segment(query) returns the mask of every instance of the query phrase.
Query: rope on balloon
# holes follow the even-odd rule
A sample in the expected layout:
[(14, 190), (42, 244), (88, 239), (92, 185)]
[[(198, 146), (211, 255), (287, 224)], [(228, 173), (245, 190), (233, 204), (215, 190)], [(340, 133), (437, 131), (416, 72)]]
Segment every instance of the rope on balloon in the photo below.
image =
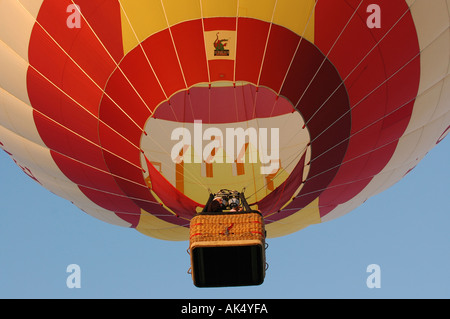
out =
[[(321, 154), (311, 161), (312, 162), (339, 145), (347, 140), (364, 131), (371, 126), (378, 122), (383, 120), (399, 110), (412, 102), (422, 95), (426, 94), (437, 86), (442, 85), (438, 81), (436, 84), (423, 91), (420, 95), (411, 99), (382, 117), (373, 122), (361, 129), (327, 150)], [(360, 157), (365, 156), (382, 148), (387, 146), (392, 143), (396, 142), (400, 139), (398, 138), (394, 140), (384, 144), (363, 154), (361, 154), (340, 164), (330, 168), (320, 173), (313, 176), (308, 177), (307, 181), (319, 176), (342, 165), (350, 162)], [(375, 91), (389, 79), (387, 79), (365, 97), (358, 102), (352, 109), (362, 102), (366, 98)], [(401, 68), (403, 68), (419, 56), (417, 55)], [(350, 182), (333, 186), (334, 187), (345, 186), (343, 185), (354, 183)], [(337, 120), (321, 133), (322, 134), (337, 122)], [(294, 199), (303, 196), (309, 195), (310, 193), (304, 194), (294, 198)], [(408, 133), (412, 133), (423, 128), (419, 128)], [(376, 176), (377, 175), (366, 177), (363, 180)], [(324, 188), (313, 193), (325, 190)], [(397, 72), (401, 72), (400, 68)], [(278, 175), (274, 177), (274, 179), (278, 177)], [(353, 182), (359, 182), (360, 180), (358, 180)], [(390, 78), (395, 75), (394, 73)], [(299, 207), (300, 210), (303, 207)], [(421, 51), (423, 52), (426, 48)]]
[[(256, 85), (257, 89), (256, 88), (255, 96), (253, 100), (253, 111), (252, 116), (256, 121), (257, 130), (259, 127), (259, 119), (255, 116), (256, 112), (256, 106), (258, 95), (258, 89), (260, 82), (261, 77), (266, 56), (267, 49), (272, 28), (278, 1), (275, 1), (274, 7), (273, 7), (271, 19), (268, 32), (267, 34), (266, 41), (260, 68)], [(319, 0), (317, 0), (309, 12), (307, 21), (303, 30), (303, 32), (295, 51), (294, 57), (299, 48), (302, 41), (307, 30), (315, 9), (317, 4)], [(264, 185), (260, 189), (256, 190), (255, 174), (253, 174), (253, 181), (255, 192), (248, 196), (247, 199), (255, 194), (257, 201), (257, 193), (267, 187), (267, 181), (263, 181)], [(294, 162), (297, 157), (305, 151), (301, 149), (298, 153), (293, 155), (293, 159), (291, 162), (288, 157), (288, 167)], [(292, 65), (294, 58), (291, 58), (290, 64), (286, 73), (279, 91), (281, 92), (281, 90), (287, 77), (288, 72)], [(270, 115), (271, 117), (273, 113), (278, 100), (278, 98), (274, 101)], [(277, 178), (281, 172), (281, 170), (276, 173)], [(245, 188), (249, 187), (250, 184), (246, 184)], [(278, 91), (277, 98), (279, 95)], [(237, 101), (236, 104), (237, 109)], [(248, 120), (247, 123), (248, 126)]]
[[(345, 82), (370, 54), (374, 50), (375, 50), (386, 37), (388, 35), (410, 10), (410, 9), (414, 4), (416, 0), (414, 2), (401, 16), (385, 34), (369, 51), (350, 72), (345, 79), (344, 78), (338, 86), (322, 104), (316, 111), (311, 118), (307, 121), (305, 125), (307, 125), (311, 120), (320, 110), (327, 102), (339, 89)], [(413, 61), (419, 55), (417, 55), (398, 70), (386, 80), (380, 84), (372, 91), (364, 97), (349, 110), (333, 123), (319, 134), (315, 139), (311, 141), (311, 144), (319, 137), (329, 129), (335, 124), (344, 116), (350, 112), (358, 105), (364, 100), (372, 94), (380, 87), (388, 81), (399, 72), (407, 65)], [(302, 97), (304, 96), (310, 85), (312, 83), (329, 55), (351, 20), (355, 15), (356, 12), (361, 5), (364, 0), (362, 0), (357, 7), (338, 37), (331, 48), (328, 52), (324, 59), (322, 63), (311, 80), (307, 88), (303, 94)], [(292, 140), (298, 135), (299, 131), (297, 131), (290, 139), (287, 144)], [(321, 156), (333, 148), (330, 149), (318, 156), (316, 159)], [(302, 99), (301, 98), (296, 104), (296, 109)], [(291, 66), (295, 55), (295, 53), (291, 61)], [(274, 178), (280, 177), (278, 173)], [(300, 150), (299, 154), (300, 154), (305, 150)], [(286, 73), (286, 77), (289, 70), (289, 68)], [(262, 188), (258, 190), (259, 192)], [(292, 161), (289, 163), (292, 164)], [(281, 87), (280, 90), (281, 93)]]
[[(362, 4), (364, 0), (361, 0), (359, 4), (350, 17), (337, 38), (328, 52), (324, 58), (321, 64), (305, 90), (302, 95), (298, 102), (294, 108), (296, 109), (299, 103), (304, 96), (325, 62), (326, 62), (327, 58), (338, 41), (355, 15), (357, 11)], [(288, 68), (286, 71), (283, 81), (277, 94), (278, 97), (281, 92), (293, 63), (297, 53), (303, 40), (310, 21), (313, 13), (317, 5), (320, 0), (316, 0), (313, 7), (310, 12), (308, 20), (306, 24), (302, 35), (299, 39), (296, 49), (292, 57)], [(301, 155), (305, 151), (307, 147), (303, 149), (299, 150), (298, 155), (288, 162), (288, 166), (292, 165), (297, 157)], [(264, 186), (254, 192), (251, 196), (255, 194), (263, 189), (267, 186), (267, 182), (263, 185)], [(278, 99), (276, 99), (273, 105), (272, 109), (271, 114), (273, 114)], [(280, 176), (281, 170), (276, 173), (276, 176), (271, 180), (274, 180)], [(261, 67), (260, 74), (261, 76), (262, 69), (263, 61)], [(293, 137), (292, 138), (285, 144), (289, 144)], [(299, 131), (293, 135), (298, 136)], [(340, 88), (338, 87), (336, 91)], [(305, 122), (305, 127), (307, 124)], [(331, 95), (328, 99), (332, 96)], [(255, 105), (256, 108), (256, 102)]]
[[(327, 170), (313, 176), (308, 177), (307, 181), (317, 177), (326, 172), (333, 169), (337, 168), (343, 164), (349, 163), (356, 159), (361, 157), (366, 156), (371, 153), (383, 148), (393, 143), (396, 143), (401, 137), (395, 139), (367, 152), (359, 155), (340, 164), (330, 168)], [(294, 199), (320, 192), (329, 189), (336, 188), (360, 182), (374, 177), (379, 174), (371, 174), (373, 175), (366, 176), (360, 179), (354, 180), (348, 182), (337, 184), (333, 186), (330, 186), (297, 196), (292, 199)], [(416, 99), (414, 98), (407, 102), (406, 102), (400, 107), (374, 122), (363, 128), (357, 132), (353, 134), (349, 138), (363, 131), (377, 122), (382, 120), (386, 117), (397, 111), (410, 103)], [(276, 213), (278, 213), (295, 210), (296, 211), (303, 209), (305, 207), (293, 207), (295, 208), (283, 209), (266, 216), (271, 216)], [(384, 171), (384, 173), (393, 172), (399, 168), (397, 167), (392, 168), (392, 169)], [(423, 94), (425, 94), (436, 86), (441, 85), (438, 83), (426, 90)], [(408, 133), (410, 134), (423, 129), (424, 128), (420, 127)], [(322, 207), (329, 207), (329, 205), (323, 205)]]
[[(149, 59), (147, 54), (144, 49), (141, 42), (136, 33), (121, 2), (119, 1), (120, 6), (137, 41), (143, 53), (146, 58), (147, 62), (159, 84), (161, 89), (164, 94), (166, 100), (173, 114), (175, 119), (179, 122), (179, 120), (175, 112), (168, 96), (163, 87)], [(189, 90), (176, 46), (173, 37), (163, 2), (161, 0), (161, 5), (164, 13), (165, 19), (170, 35), (175, 54), (176, 54), (179, 67), (181, 71), (187, 94), (191, 111), (193, 118), (195, 118), (190, 94), (189, 95)], [(194, 184), (202, 186), (207, 191), (207, 186), (198, 178), (191, 172), (189, 170), (187, 176), (184, 171), (181, 173), (184, 179), (186, 176), (197, 182)], [(165, 154), (170, 156), (171, 154), (156, 141), (151, 135), (147, 135)], [(163, 130), (162, 125), (159, 121), (155, 121), (159, 126), (160, 129)], [(157, 107), (151, 113), (151, 117), (156, 111)], [(182, 121), (184, 127), (186, 121)], [(209, 69), (208, 71), (208, 77), (209, 75)]]
[[(41, 24), (33, 17), (34, 20), (67, 57), (79, 68), (94, 85), (98, 88), (120, 109), (133, 124), (137, 126), (142, 133), (148, 136), (147, 134), (118, 103), (113, 100), (86, 72), (61, 46)], [(88, 111), (87, 108), (77, 101), (66, 92), (46, 77), (40, 72), (34, 66), (30, 65), (35, 71), (43, 77), (46, 81), (50, 83), (75, 103), (82, 109), (95, 118), (100, 122), (112, 130), (138, 150), (142, 151), (140, 148), (95, 115)], [(127, 81), (134, 91), (150, 112), (150, 109), (131, 82), (115, 61), (111, 54), (107, 49), (82, 13), (80, 12), (81, 15), (88, 26), (108, 55)], [(88, 141), (102, 149), (102, 150), (112, 154), (117, 157), (140, 169), (142, 169), (115, 153), (89, 140)], [(165, 96), (167, 96), (150, 62), (146, 53), (141, 44), (139, 44), (143, 52), (147, 59), (149, 66), (152, 70)], [(83, 138), (82, 135), (77, 133), (52, 119), (41, 112), (40, 113), (52, 120), (60, 126), (65, 128), (71, 133)], [(191, 178), (197, 181), (197, 183), (207, 189), (207, 187), (190, 172), (189, 173)], [(159, 146), (162, 151), (169, 155), (170, 155), (159, 143), (150, 136), (148, 137), (153, 140), (153, 142)], [(30, 12), (21, 4), (22, 7), (32, 16)], [(130, 23), (130, 27), (134, 30), (133, 31), (137, 39), (136, 33)], [(176, 118), (176, 114), (171, 107)], [(123, 13), (127, 16), (125, 12)], [(36, 111), (38, 110), (32, 108)], [(123, 10), (122, 4), (121, 6)]]
[[(349, 74), (342, 82), (341, 85), (343, 85), (346, 79), (354, 72), (362, 62), (379, 44), (387, 35), (395, 26), (401, 19), (402, 18), (400, 18), (383, 37), (367, 54), (359, 63)], [(391, 78), (397, 73), (400, 72), (403, 67), (405, 67), (405, 65), (400, 69), (393, 75), (388, 79), (382, 83), (365, 97), (359, 102), (354, 106), (353, 105), (352, 109), (358, 105), (363, 100), (373, 93), (374, 92), (382, 85)], [(382, 118), (378, 119), (377, 121), (372, 123), (366, 127), (366, 128), (362, 129), (351, 136), (353, 136), (359, 133), (365, 129), (370, 126), (379, 121), (383, 119), (399, 109), (409, 103), (408, 101), (407, 103), (406, 103), (392, 112), (386, 115)], [(338, 87), (328, 98), (320, 107), (313, 116), (317, 113), (320, 109), (338, 89), (340, 87)], [(326, 129), (320, 134), (322, 134), (327, 131), (330, 127), (334, 125), (337, 121), (332, 124)], [(365, 154), (359, 155), (362, 156), (372, 152), (376, 150), (371, 150)], [(321, 156), (328, 151), (330, 150), (328, 150), (325, 152), (318, 156), (320, 157)], [(345, 184), (348, 184), (354, 182), (359, 182), (357, 181), (354, 181), (350, 182)], [(135, 123), (132, 119), (132, 118), (127, 115), (130, 119), (132, 121)], [(82, 105), (78, 103), (77, 103), (81, 108), (82, 106)], [(121, 109), (119, 105), (115, 105), (120, 109)], [(88, 112), (89, 112), (84, 107), (82, 108)], [(80, 135), (75, 132), (73, 132), (74, 134), (78, 135)], [(120, 195), (114, 194), (111, 195), (119, 196)], [(408, 12), (406, 11), (402, 17)], [(415, 2), (410, 6), (411, 7), (413, 6)], [(314, 76), (313, 78), (310, 83), (314, 80)], [(340, 186), (338, 185), (334, 186), (332, 187), (335, 187)], [(312, 177), (310, 178), (313, 178), (317, 176), (317, 175)], [(117, 177), (122, 178), (124, 177), (117, 176)], [(319, 69), (316, 73), (317, 76)], [(63, 92), (62, 89), (58, 88), (59, 89)], [(395, 141), (391, 141), (390, 143), (394, 142)], [(82, 164), (89, 165), (85, 163), (84, 163)], [(278, 176), (278, 175), (274, 177), (277, 178)], [(413, 58), (414, 60), (417, 56)], [(51, 81), (47, 79), (50, 83)], [(122, 136), (125, 140), (126, 138)], [(408, 62), (409, 64), (412, 60), (409, 62)], [(52, 83), (52, 84), (56, 86), (56, 85)], [(58, 123), (58, 124), (62, 126), (62, 125)], [(71, 129), (65, 128), (69, 130)], [(97, 191), (101, 191), (103, 190), (99, 190)], [(424, 48), (422, 51), (425, 50)], [(36, 23), (38, 23), (37, 20)], [(73, 61), (74, 63), (76, 62), (74, 61)], [(88, 76), (87, 73), (86, 76)], [(132, 85), (131, 82), (130, 85)], [(137, 94), (139, 93), (137, 92), (136, 92)], [(103, 148), (102, 148), (103, 150), (105, 149)], [(301, 152), (300, 150), (299, 154)], [(365, 180), (367, 178), (366, 176)], [(262, 70), (262, 65), (261, 68)], [(426, 92), (422, 93), (423, 94)], [(101, 121), (100, 118), (99, 120)], [(63, 155), (65, 154), (60, 154)], [(36, 109), (35, 111), (37, 111)], [(107, 125), (106, 123), (105, 125)], [(100, 145), (99, 147), (101, 147)], [(335, 145), (334, 147), (336, 147)], [(382, 145), (381, 147), (383, 147)], [(107, 151), (106, 149), (105, 151)], [(167, 151), (166, 153), (168, 153)], [(116, 153), (115, 155), (117, 155)], [(319, 175), (321, 174), (317, 174)], [(132, 180), (131, 182), (133, 182)], [(295, 209), (294, 207), (293, 209)], [(291, 210), (290, 208), (289, 210)], [(341, 33), (342, 35), (342, 32)], [(99, 40), (100, 42), (100, 39)], [(106, 48), (105, 49), (106, 51)], [(81, 70), (81, 67), (80, 68)], [(209, 73), (209, 70), (208, 71)], [(156, 77), (156, 74), (155, 75)], [(159, 83), (159, 80), (158, 81)], [(281, 92), (281, 89), (280, 90)], [(298, 103), (297, 104), (298, 106)], [(191, 106), (192, 108), (192, 105)]]

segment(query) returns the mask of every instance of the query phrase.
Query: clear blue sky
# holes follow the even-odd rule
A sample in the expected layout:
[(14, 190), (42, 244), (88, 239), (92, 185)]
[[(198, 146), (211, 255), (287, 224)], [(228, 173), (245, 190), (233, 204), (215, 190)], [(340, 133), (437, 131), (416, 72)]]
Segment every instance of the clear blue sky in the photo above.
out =
[[(189, 267), (188, 242), (166, 242), (147, 237), (133, 230), (107, 224), (87, 215), (67, 201), (57, 197), (26, 176), (4, 152), (0, 152), (0, 298), (250, 298), (450, 298), (450, 138), (447, 138), (429, 153), (417, 167), (399, 183), (383, 193), (369, 200), (361, 207), (339, 219), (311, 227), (286, 237), (268, 240), (267, 260), (269, 265), (264, 285), (253, 287), (202, 289), (194, 286), (187, 272)], [(71, 264), (78, 264), (81, 269), (81, 289), (70, 289), (66, 287), (67, 267)], [(378, 264), (381, 268), (381, 288), (369, 289), (366, 284), (369, 264)]]

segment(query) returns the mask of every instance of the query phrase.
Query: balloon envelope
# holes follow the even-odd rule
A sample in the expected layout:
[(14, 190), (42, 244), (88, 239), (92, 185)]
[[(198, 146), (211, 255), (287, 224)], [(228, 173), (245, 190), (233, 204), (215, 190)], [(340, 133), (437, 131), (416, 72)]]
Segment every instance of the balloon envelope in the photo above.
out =
[(97, 0), (5, 0), (0, 3), (0, 146), (33, 179), (56, 194), (69, 200), (89, 214), (108, 223), (133, 228), (149, 236), (167, 240), (187, 240), (190, 219), (204, 206), (209, 194), (223, 188), (245, 190), (248, 201), (264, 215), (268, 237), (287, 235), (308, 226), (338, 218), (357, 207), (370, 197), (388, 188), (410, 172), (427, 153), (447, 135), (450, 129), (449, 32), (449, 9), (445, 0), (377, 1), (376, 5), (360, 0), (226, 0), (101, 1)]

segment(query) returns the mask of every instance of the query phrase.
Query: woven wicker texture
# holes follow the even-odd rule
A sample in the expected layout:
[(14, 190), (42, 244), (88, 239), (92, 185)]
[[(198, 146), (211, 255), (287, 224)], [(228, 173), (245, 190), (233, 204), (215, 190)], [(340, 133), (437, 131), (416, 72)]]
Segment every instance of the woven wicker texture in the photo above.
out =
[(264, 221), (261, 215), (256, 213), (236, 214), (225, 214), (218, 215), (197, 215), (191, 220), (190, 227), (190, 239), (191, 243), (205, 241), (225, 241), (248, 240), (259, 240), (264, 242), (265, 238), (265, 232)]

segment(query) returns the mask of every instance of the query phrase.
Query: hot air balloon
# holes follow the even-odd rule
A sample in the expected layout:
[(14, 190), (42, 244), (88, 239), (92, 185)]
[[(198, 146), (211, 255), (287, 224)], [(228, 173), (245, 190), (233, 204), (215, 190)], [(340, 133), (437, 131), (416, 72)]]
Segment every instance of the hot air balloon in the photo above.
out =
[(27, 175), (52, 192), (72, 202), (89, 215), (111, 224), (132, 228), (146, 235), (163, 240), (181, 241), (190, 239), (190, 223), (205, 207), (209, 195), (224, 189), (243, 191), (247, 204), (263, 217), (268, 237), (284, 236), (306, 227), (340, 217), (394, 184), (411, 171), (427, 153), (450, 132), (449, 30), (450, 10), (446, 0), (150, 0), (146, 1), (124, 0), (0, 0), (0, 146)]

